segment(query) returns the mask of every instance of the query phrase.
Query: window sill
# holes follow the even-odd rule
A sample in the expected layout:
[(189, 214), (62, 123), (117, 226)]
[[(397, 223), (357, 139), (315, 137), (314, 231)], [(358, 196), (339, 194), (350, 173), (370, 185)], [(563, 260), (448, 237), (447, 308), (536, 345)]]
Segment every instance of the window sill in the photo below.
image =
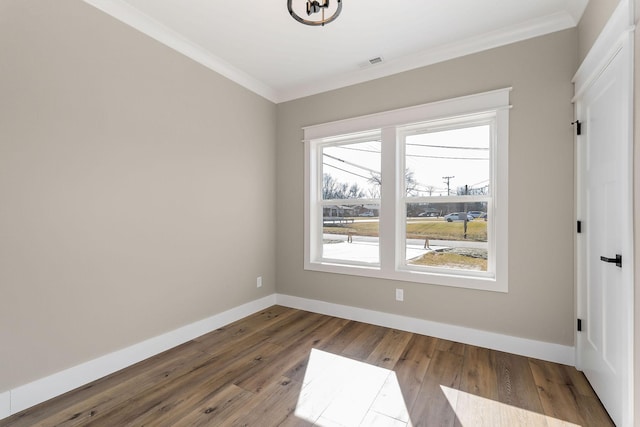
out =
[(384, 271), (378, 266), (359, 266), (325, 262), (310, 262), (305, 264), (304, 269), (310, 271), (330, 273), (400, 281), (418, 283), (430, 285), (454, 287), (478, 290), (508, 293), (507, 281), (494, 276), (488, 277), (469, 275), (457, 274), (450, 272), (440, 273), (398, 269), (393, 271)]

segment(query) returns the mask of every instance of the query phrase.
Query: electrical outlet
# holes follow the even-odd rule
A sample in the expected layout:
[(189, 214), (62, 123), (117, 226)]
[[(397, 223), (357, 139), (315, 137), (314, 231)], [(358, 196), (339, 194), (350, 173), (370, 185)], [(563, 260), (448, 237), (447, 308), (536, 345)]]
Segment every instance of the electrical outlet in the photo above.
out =
[(262, 286), (262, 276), (258, 276), (260, 277), (257, 277), (257, 288), (263, 287)]
[(396, 288), (396, 300), (399, 301), (403, 301), (404, 299), (404, 293), (403, 289)]

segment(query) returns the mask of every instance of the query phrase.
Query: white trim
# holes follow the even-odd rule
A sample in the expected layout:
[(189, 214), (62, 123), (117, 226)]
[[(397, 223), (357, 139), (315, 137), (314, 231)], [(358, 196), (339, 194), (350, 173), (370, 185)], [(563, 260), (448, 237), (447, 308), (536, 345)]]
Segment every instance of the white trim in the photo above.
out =
[(575, 94), (572, 100), (574, 103), (582, 96), (584, 92), (598, 77), (620, 50), (632, 35), (635, 28), (633, 24), (633, 16), (630, 12), (631, 5), (629, 0), (621, 0), (614, 12), (572, 79), (572, 81), (575, 85)]
[[(276, 295), (273, 294), (262, 298), (233, 308), (223, 312), (131, 346), (100, 357), (0, 394), (0, 419), (23, 410), (86, 384), (134, 364), (247, 316), (276, 304)], [(9, 412), (5, 413), (8, 406)]]
[(576, 5), (569, 2), (569, 10), (559, 12), (495, 31), (484, 34), (387, 62), (379, 66), (325, 79), (324, 82), (314, 81), (311, 85), (307, 83), (278, 91), (223, 60), (211, 52), (174, 31), (122, 0), (82, 0), (118, 20), (132, 27), (255, 93), (275, 103), (280, 103), (380, 78), (506, 45), (577, 26), (576, 16), (581, 15), (580, 8), (584, 9), (585, 2)]
[[(394, 127), (383, 127), (381, 131), (381, 177), (392, 176), (396, 175), (396, 178), (392, 180), (383, 179), (381, 183), (381, 194), (385, 196), (380, 198), (379, 242), (394, 241), (395, 244), (379, 244), (380, 256), (380, 270), (383, 272), (395, 271), (397, 269), (396, 262), (396, 254), (400, 252), (404, 253), (404, 248), (401, 243), (400, 239), (395, 239), (395, 236), (403, 233), (401, 224), (395, 219), (400, 215), (398, 211), (402, 209), (402, 205), (397, 202), (401, 190), (398, 188), (404, 180), (404, 173), (396, 172), (399, 156), (397, 145), (397, 129)], [(402, 178), (398, 179), (398, 175), (402, 175)]]
[(28, 408), (139, 362), (190, 340), (276, 304), (342, 318), (378, 325), (482, 347), (574, 366), (574, 348), (556, 344), (516, 337), (404, 316), (281, 294), (272, 294), (263, 298), (244, 304), (208, 318), (87, 362), (0, 394), (0, 420)]
[(146, 35), (216, 72), (236, 83), (274, 103), (279, 101), (275, 90), (241, 70), (223, 60), (204, 48), (165, 26), (161, 23), (138, 10), (122, 0), (82, 0), (86, 3), (102, 11), (116, 19), (136, 29)]
[[(511, 87), (424, 104), (311, 126), (303, 127), (303, 141), (305, 145), (304, 236), (304, 266), (305, 270), (423, 283), (429, 285), (449, 286), (497, 292), (508, 292), (508, 205), (507, 200), (508, 186), (509, 98)], [(490, 115), (495, 122), (495, 140), (492, 144), (492, 173), (493, 197), (490, 209), (495, 226), (490, 248), (495, 256), (495, 270), (485, 273), (457, 270), (452, 271), (431, 269), (420, 270), (408, 268), (397, 258), (403, 253), (401, 237), (403, 228), (398, 217), (405, 215), (396, 211), (401, 201), (398, 197), (402, 192), (392, 186), (398, 184), (397, 179), (383, 182), (381, 205), (380, 230), (380, 242), (381, 257), (379, 265), (362, 265), (355, 262), (344, 262), (322, 258), (322, 223), (318, 217), (319, 193), (322, 178), (319, 151), (323, 145), (333, 143), (335, 138), (346, 141), (346, 136), (381, 129), (382, 151), (382, 168), (393, 177), (399, 162), (395, 147), (398, 143), (396, 132), (404, 125), (421, 125), (446, 120), (466, 121), (485, 114)], [(438, 198), (441, 203), (444, 198)]]
[(573, 366), (575, 353), (574, 347), (516, 337), (470, 328), (442, 323), (366, 309), (281, 294), (277, 294), (277, 304), (288, 307), (310, 311), (321, 314), (333, 316), (430, 336), (486, 348), (563, 364)]
[(0, 420), (7, 417), (12, 414), (11, 413), (10, 397), (10, 393), (11, 392), (7, 391), (6, 392), (0, 393)]
[(328, 137), (353, 133), (382, 128), (423, 122), (447, 117), (468, 115), (506, 108), (510, 108), (509, 101), (509, 94), (513, 87), (507, 87), (486, 92), (437, 101), (424, 104), (377, 113), (320, 124), (303, 127), (304, 136), (303, 142)]
[[(627, 145), (627, 167), (629, 178), (625, 196), (627, 201), (621, 209), (627, 214), (622, 235), (630, 236), (622, 244), (622, 252), (628, 261), (634, 259), (633, 229), (634, 225), (633, 204), (634, 193), (633, 168), (633, 130), (634, 106), (633, 102), (634, 84), (634, 33), (636, 29), (634, 22), (634, 0), (621, 0), (574, 76), (575, 92), (572, 102), (576, 104), (576, 118), (581, 119), (581, 102), (586, 92), (598, 79), (616, 57), (620, 55), (624, 64), (625, 81), (628, 97), (621, 100), (627, 104), (628, 114), (626, 118), (625, 141)], [(627, 268), (624, 283), (627, 284), (623, 298), (626, 304), (624, 308), (626, 316), (626, 368), (627, 373), (623, 385), (625, 392), (622, 404), (621, 425), (632, 426), (637, 416), (634, 404), (634, 383), (636, 375), (634, 367), (634, 325), (635, 306), (633, 297), (635, 278), (634, 268)], [(576, 315), (583, 318), (584, 302), (584, 247), (586, 243), (580, 241), (580, 237), (576, 236), (575, 246), (577, 250), (575, 263), (576, 267)], [(578, 218), (584, 215), (580, 192), (585, 180), (584, 172), (579, 168), (584, 158), (579, 137), (576, 137), (577, 192), (576, 211)], [(575, 359), (578, 370), (584, 366), (580, 352), (581, 344), (586, 337), (576, 333)]]
[(513, 26), (424, 51), (394, 60), (390, 60), (371, 68), (361, 69), (339, 76), (333, 76), (322, 81), (314, 81), (311, 85), (305, 84), (279, 91), (278, 96), (278, 102), (284, 102), (377, 79), (415, 69), (499, 47), (574, 27), (578, 24), (574, 16), (576, 11), (570, 12), (560, 12)]
[(578, 24), (588, 4), (588, 0), (576, 0), (574, 1), (567, 1), (566, 7), (567, 11), (571, 16), (576, 25)]

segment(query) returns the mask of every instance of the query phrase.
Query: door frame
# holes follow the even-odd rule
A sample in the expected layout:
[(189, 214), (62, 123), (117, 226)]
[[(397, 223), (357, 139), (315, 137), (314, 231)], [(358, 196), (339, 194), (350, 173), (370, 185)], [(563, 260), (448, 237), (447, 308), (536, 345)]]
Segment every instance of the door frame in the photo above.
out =
[[(625, 82), (628, 87), (629, 96), (624, 100), (628, 105), (628, 125), (626, 130), (627, 174), (628, 189), (625, 195), (623, 234), (629, 237), (622, 243), (624, 258), (631, 268), (626, 269), (624, 280), (625, 292), (626, 345), (625, 364), (628, 373), (623, 402), (622, 426), (633, 426), (634, 418), (634, 273), (633, 264), (634, 260), (633, 179), (633, 104), (634, 0), (621, 0), (605, 27), (577, 71), (572, 81), (575, 86), (575, 94), (572, 101), (576, 107), (575, 116), (578, 121), (581, 117), (580, 101), (585, 93), (617, 55), (622, 55), (623, 66), (627, 68), (628, 77)], [(575, 245), (575, 269), (576, 273), (575, 294), (575, 310), (578, 318), (582, 318), (584, 309), (581, 303), (584, 292), (586, 267), (585, 256), (586, 242), (581, 241), (580, 236), (576, 234)], [(580, 220), (583, 215), (583, 204), (582, 193), (585, 187), (583, 164), (581, 159), (584, 155), (579, 136), (575, 136), (576, 199), (576, 219)], [(580, 341), (585, 338), (576, 331), (575, 341), (576, 345), (576, 368), (582, 370), (582, 358), (580, 352)]]

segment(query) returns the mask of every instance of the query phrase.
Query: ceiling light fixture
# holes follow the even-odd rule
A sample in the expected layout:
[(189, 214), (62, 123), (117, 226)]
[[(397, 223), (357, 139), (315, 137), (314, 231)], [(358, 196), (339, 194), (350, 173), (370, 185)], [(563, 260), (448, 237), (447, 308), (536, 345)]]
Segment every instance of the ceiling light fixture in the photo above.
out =
[[(288, 0), (288, 11), (295, 20), (301, 23), (312, 26), (322, 26), (335, 20), (342, 10), (342, 0), (333, 0), (330, 5), (330, 0)], [(305, 13), (308, 19), (302, 17)]]

